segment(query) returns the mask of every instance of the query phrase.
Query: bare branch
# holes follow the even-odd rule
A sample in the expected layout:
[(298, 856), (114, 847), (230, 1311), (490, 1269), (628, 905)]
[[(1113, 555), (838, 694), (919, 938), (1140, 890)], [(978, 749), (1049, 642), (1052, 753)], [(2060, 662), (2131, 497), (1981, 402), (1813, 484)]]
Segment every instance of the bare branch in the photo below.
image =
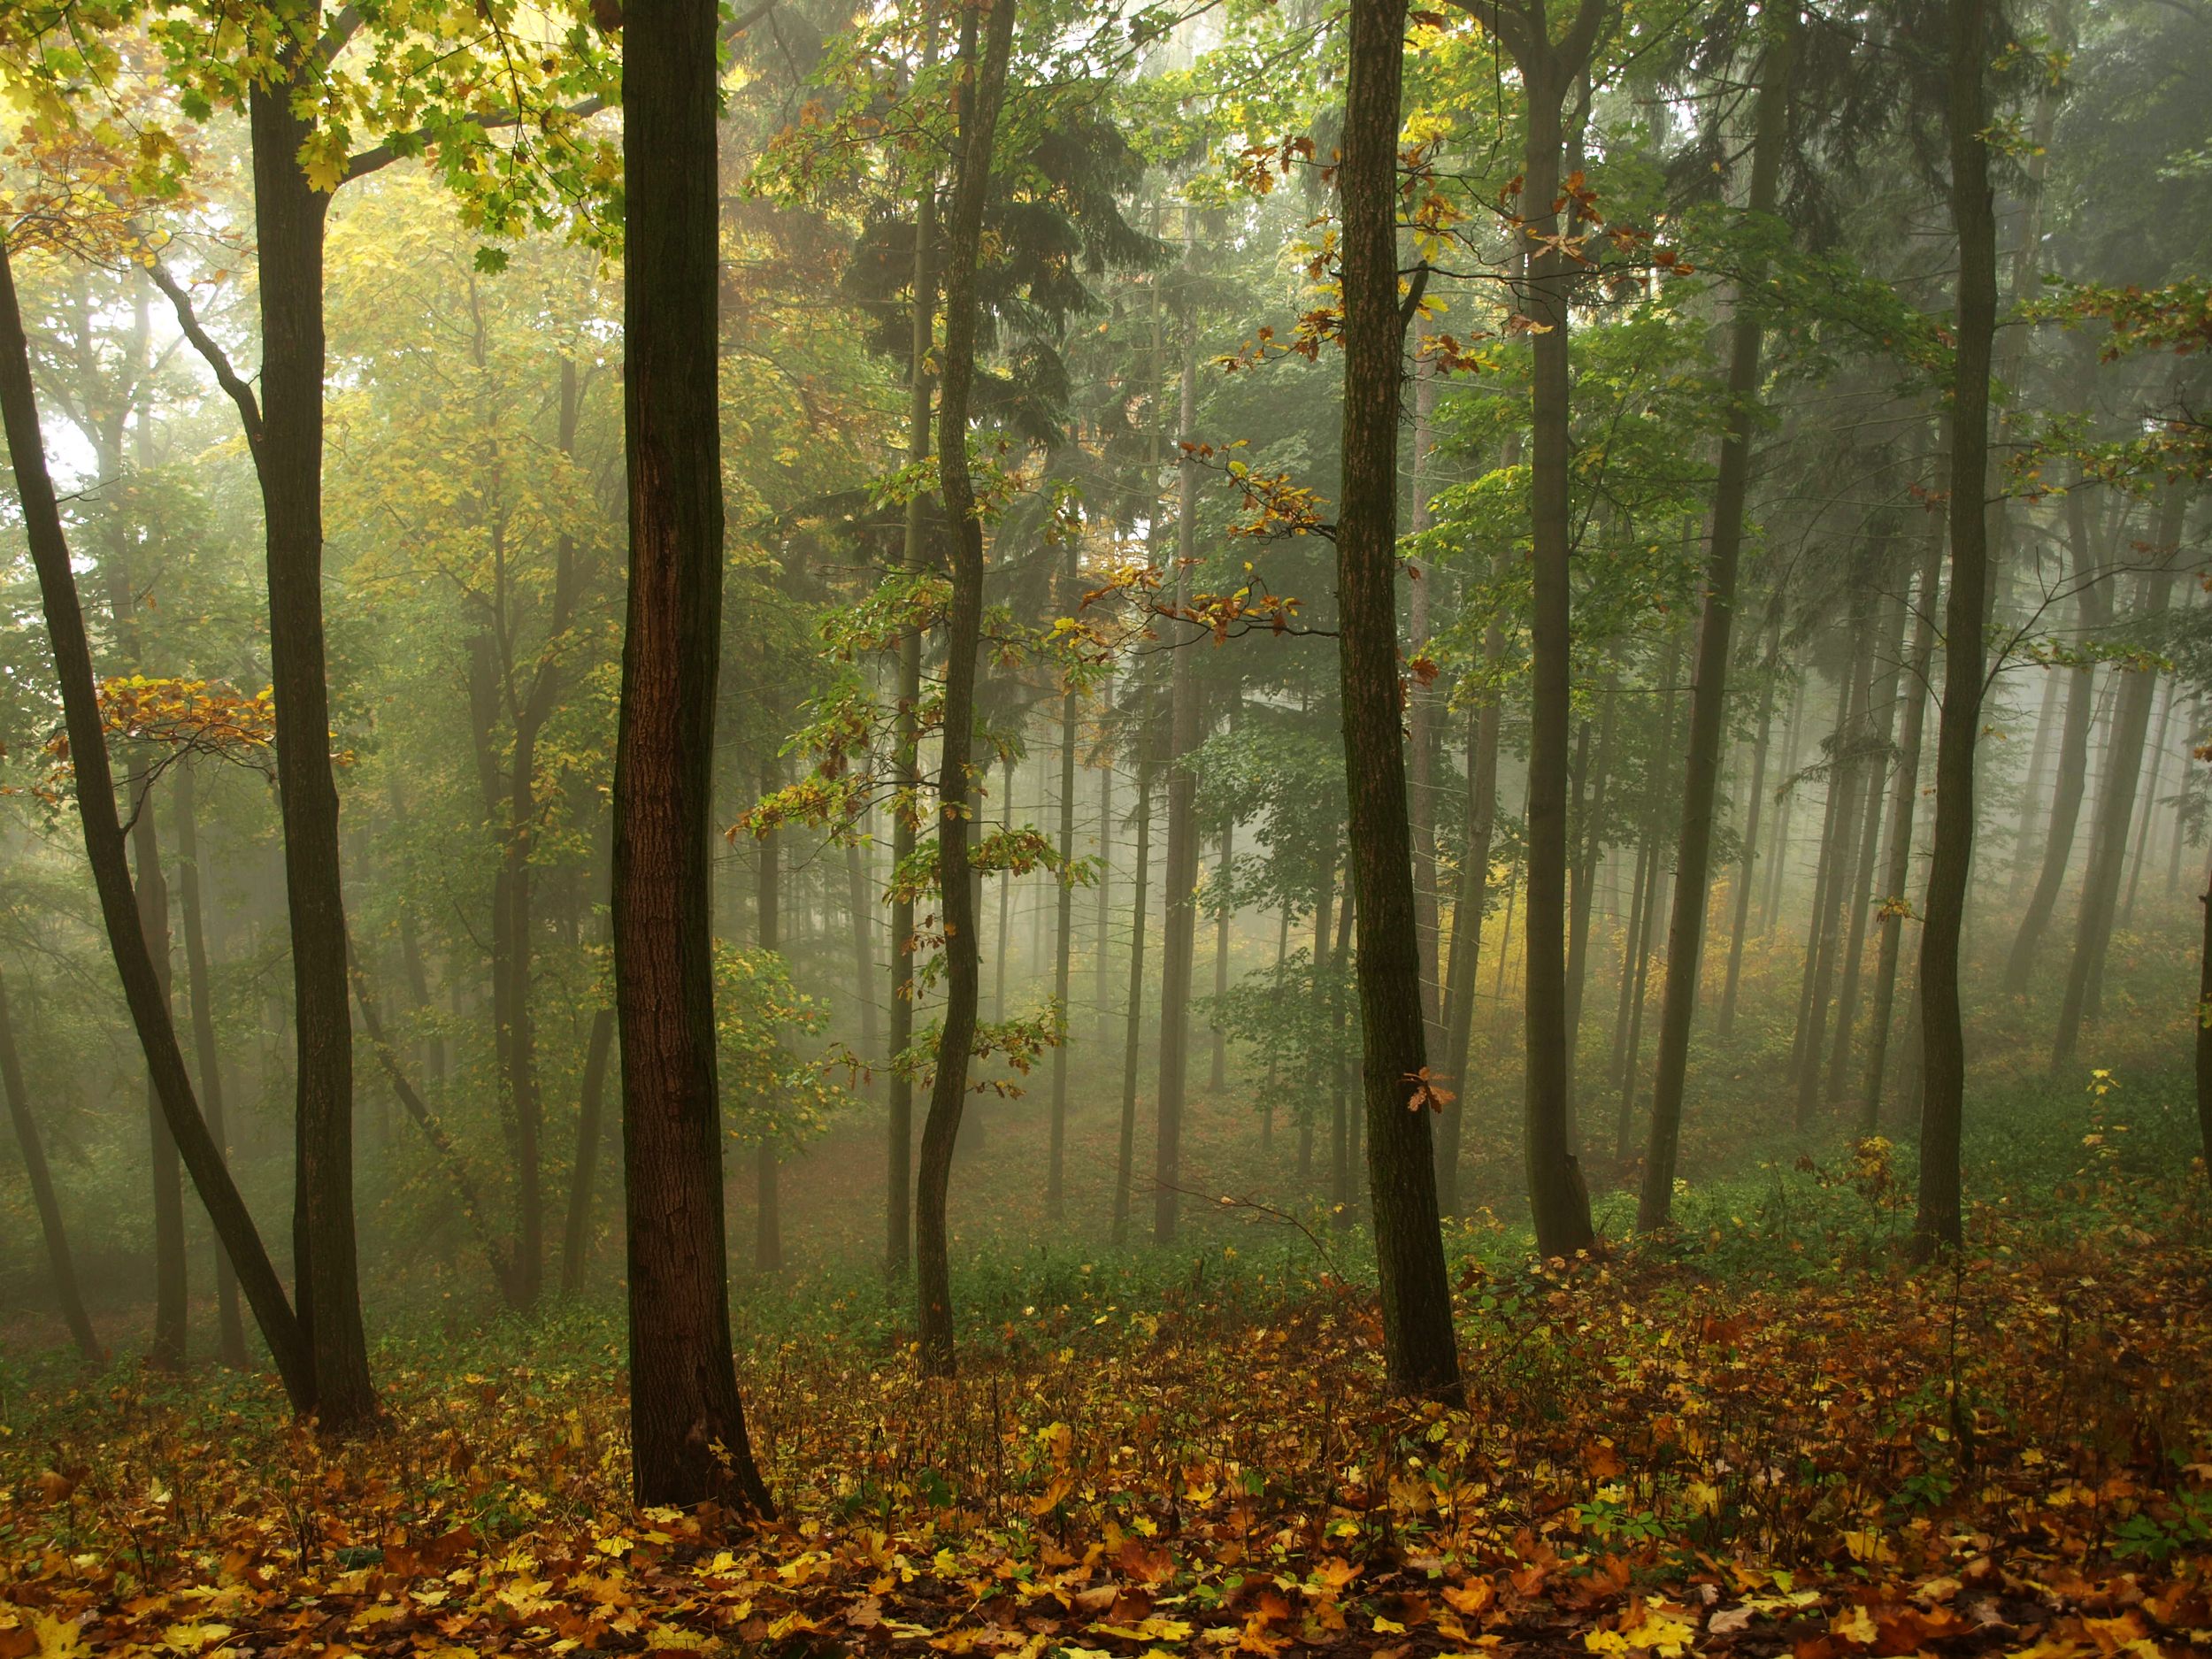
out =
[(220, 386), (238, 408), (247, 440), (257, 460), (264, 432), (261, 411), (250, 385), (239, 375), (221, 347), (208, 334), (197, 318), (188, 294), (161, 261), (156, 260), (145, 267), (151, 280), (172, 301), (181, 331), (209, 365)]

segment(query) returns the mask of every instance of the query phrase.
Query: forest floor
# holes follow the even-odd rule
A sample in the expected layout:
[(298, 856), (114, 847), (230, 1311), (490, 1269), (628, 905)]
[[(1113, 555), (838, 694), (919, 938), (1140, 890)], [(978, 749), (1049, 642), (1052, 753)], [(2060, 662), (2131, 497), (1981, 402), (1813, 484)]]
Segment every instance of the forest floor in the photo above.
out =
[(376, 1355), (390, 1432), (334, 1444), (290, 1424), (266, 1374), (7, 1365), (0, 1444), (0, 1659), (35, 1654), (412, 1654), (731, 1651), (1100, 1656), (1194, 1653), (1741, 1655), (2180, 1655), (2212, 1646), (2212, 1257), (2185, 1079), (2133, 1079), (2116, 1094), (2025, 1089), (1976, 1115), (1969, 1250), (1939, 1267), (1909, 1265), (1910, 1159), (1872, 1143), (1766, 1165), (1685, 1194), (1678, 1233), (1563, 1270), (1538, 1271), (1518, 1231), (1486, 1216), (1450, 1230), (1467, 1409), (1384, 1399), (1377, 1316), (1362, 1232), (1285, 1225), (1271, 1210), (1186, 1200), (1209, 1223), (1170, 1251), (1036, 1245), (1026, 1212), (976, 1229), (958, 1270), (964, 1369), (952, 1382), (917, 1375), (905, 1325), (869, 1271), (826, 1261), (738, 1299), (738, 1356), (757, 1449), (785, 1516), (768, 1528), (629, 1503), (619, 1314), (603, 1300), (465, 1332), (430, 1310), (400, 1322)]

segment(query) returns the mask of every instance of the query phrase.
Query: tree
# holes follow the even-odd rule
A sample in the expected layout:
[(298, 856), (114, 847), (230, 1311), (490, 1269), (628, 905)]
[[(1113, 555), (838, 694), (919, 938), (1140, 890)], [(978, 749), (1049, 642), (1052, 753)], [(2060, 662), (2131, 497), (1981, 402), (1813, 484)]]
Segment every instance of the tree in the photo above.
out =
[(712, 764), (720, 648), (724, 533), (716, 344), (719, 222), (717, 181), (717, 8), (708, 0), (635, 0), (624, 15), (626, 448), (631, 551), (615, 780), (612, 918), (623, 1081), (634, 1486), (639, 1503), (690, 1505), (711, 1500), (765, 1518), (775, 1508), (754, 1463), (733, 1365), (727, 1297), (710, 907)]
[(1340, 169), (1345, 363), (1341, 495), (1337, 531), (1340, 676), (1350, 832), (1352, 900), (1356, 903), (1367, 1160), (1389, 1386), (1395, 1392), (1456, 1400), (1462, 1390), (1448, 1285), (1439, 1231), (1430, 1106), (1442, 1103), (1429, 1067), (1400, 706), (1396, 526), (1398, 431), (1407, 312), (1399, 297), (1396, 213), (1405, 6), (1402, 0), (1352, 0), (1349, 61)]
[(1995, 223), (1990, 180), (1983, 80), (1986, 49), (1986, 0), (1948, 0), (1947, 132), (1951, 170), (1950, 206), (1959, 245), (1949, 503), (1950, 581), (1944, 625), (1944, 680), (1936, 765), (1933, 841), (1919, 966), (1923, 1057), (1920, 1194), (1914, 1246), (1922, 1256), (1960, 1248), (1962, 1241), (1960, 1146), (1966, 1076), (1959, 979), (1959, 943), (1973, 849), (1977, 748), (1985, 687), (1986, 526), (1991, 363), (1996, 317)]
[(1003, 99), (1015, 20), (1015, 0), (972, 0), (961, 13), (955, 183), (947, 224), (943, 293), (945, 338), (938, 414), (939, 489), (953, 541), (937, 816), (936, 880), (944, 924), (948, 989), (921, 1149), (917, 1210), (917, 1266), (922, 1363), (930, 1375), (949, 1376), (955, 1364), (947, 1238), (947, 1191), (968, 1084), (968, 1066), (978, 1021), (979, 987), (978, 918), (969, 857), (970, 772), (984, 581), (983, 533), (967, 449), (975, 365), (978, 267), (996, 128)]
[[(1711, 534), (1694, 672), (1682, 811), (1668, 939), (1660, 1038), (1637, 1224), (1639, 1232), (1659, 1229), (1669, 1220), (1686, 1086), (1690, 1034), (1700, 981), (1732, 641), (1738, 571), (1749, 480), (1750, 447), (1764, 326), (1747, 295), (1739, 293), (1731, 333), (1727, 387), (1730, 403), (1715, 488)], [(1793, 4), (1765, 16), (1747, 206), (1753, 214), (1772, 214), (1777, 202), (1798, 22)]]

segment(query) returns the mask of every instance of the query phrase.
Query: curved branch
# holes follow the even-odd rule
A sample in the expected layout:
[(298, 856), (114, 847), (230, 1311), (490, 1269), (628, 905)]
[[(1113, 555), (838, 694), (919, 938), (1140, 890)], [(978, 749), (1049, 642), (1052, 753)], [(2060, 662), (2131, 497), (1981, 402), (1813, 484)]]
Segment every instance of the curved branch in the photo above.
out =
[(257, 461), (264, 434), (262, 413), (250, 385), (240, 376), (221, 347), (210, 336), (199, 321), (188, 293), (162, 262), (157, 259), (145, 267), (151, 280), (170, 298), (182, 333), (208, 364), (219, 383), (237, 407), (249, 444)]

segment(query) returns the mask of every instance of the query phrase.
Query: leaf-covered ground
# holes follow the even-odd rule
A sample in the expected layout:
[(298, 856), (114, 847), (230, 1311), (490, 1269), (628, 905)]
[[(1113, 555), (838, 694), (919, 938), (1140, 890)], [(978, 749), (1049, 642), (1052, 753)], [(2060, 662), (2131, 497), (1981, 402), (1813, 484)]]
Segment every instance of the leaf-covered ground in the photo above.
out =
[(1151, 1277), (1111, 1262), (1061, 1263), (1031, 1302), (967, 1332), (968, 1371), (950, 1384), (918, 1379), (908, 1349), (854, 1317), (798, 1317), (749, 1339), (740, 1357), (757, 1440), (787, 1516), (765, 1530), (627, 1503), (623, 1389), (603, 1319), (472, 1349), (476, 1371), (385, 1365), (389, 1432), (354, 1444), (327, 1444), (283, 1421), (276, 1392), (257, 1378), (124, 1379), (12, 1402), (0, 1453), (0, 1655), (749, 1651), (1141, 1655), (1155, 1652), (1660, 1655), (2180, 1655), (2212, 1645), (2212, 1299), (2202, 1178), (2129, 1174), (2124, 1133), (2102, 1125), (2063, 1182), (2025, 1181), (1978, 1209), (1965, 1259), (1916, 1272), (1893, 1252), (1900, 1193), (1880, 1149), (1783, 1178), (1753, 1214), (1711, 1213), (1717, 1235), (1540, 1273), (1460, 1240), (1458, 1310), (1470, 1391), (1466, 1411), (1382, 1400), (1371, 1291), (1326, 1269), (1301, 1240), (1209, 1249)]

